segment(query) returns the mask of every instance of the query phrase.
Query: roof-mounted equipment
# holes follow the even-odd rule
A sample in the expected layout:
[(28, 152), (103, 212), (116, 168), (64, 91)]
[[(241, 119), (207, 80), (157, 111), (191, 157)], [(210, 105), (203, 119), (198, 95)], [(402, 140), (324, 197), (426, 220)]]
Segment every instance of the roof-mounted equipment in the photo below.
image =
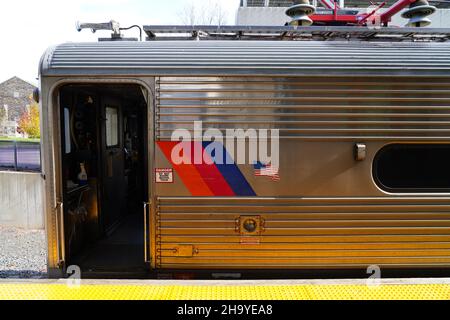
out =
[(409, 9), (405, 11), (402, 15), (402, 17), (409, 20), (406, 26), (409, 27), (425, 27), (431, 24), (431, 20), (426, 17), (432, 15), (436, 11), (436, 7), (429, 5), (428, 0), (418, 0), (410, 4)]
[(444, 28), (403, 28), (385, 27), (378, 29), (374, 29), (364, 26), (357, 27), (351, 26), (313, 26), (305, 27), (283, 26), (199, 26), (150, 25), (142, 27), (146, 33), (148, 41), (209, 40), (259, 40), (286, 41), (293, 40), (298, 41), (303, 40), (308, 41), (312, 40), (321, 41), (377, 41), (400, 42), (443, 42), (450, 41), (450, 29)]
[(313, 22), (309, 16), (313, 15), (317, 9), (310, 4), (309, 0), (294, 0), (294, 5), (287, 9), (286, 15), (292, 18), (292, 20), (289, 24), (293, 26), (309, 26), (313, 24)]
[(94, 33), (99, 30), (108, 30), (112, 31), (111, 38), (99, 38), (98, 41), (138, 41), (138, 38), (128, 38), (124, 37), (121, 31), (124, 30), (128, 30), (132, 28), (139, 28), (140, 32), (140, 39), (142, 42), (142, 30), (140, 26), (134, 25), (130, 27), (126, 28), (121, 28), (119, 22), (112, 20), (110, 22), (104, 23), (83, 23), (77, 22), (76, 28), (79, 33), (84, 29), (90, 29)]
[(430, 5), (427, 0), (397, 0), (390, 8), (385, 8), (387, 2), (385, 1), (377, 5), (372, 3), (373, 7), (369, 7), (366, 12), (362, 11), (352, 10), (340, 7), (337, 0), (318, 0), (321, 4), (323, 8), (316, 8), (309, 3), (309, 0), (294, 0), (294, 5), (286, 10), (286, 15), (292, 19), (288, 24), (292, 26), (306, 27), (307, 26), (346, 26), (359, 27), (364, 26), (374, 28), (388, 27), (394, 15), (409, 7), (401, 16), (409, 20), (406, 27), (424, 27), (431, 24), (431, 20), (426, 17), (436, 12), (436, 7)]

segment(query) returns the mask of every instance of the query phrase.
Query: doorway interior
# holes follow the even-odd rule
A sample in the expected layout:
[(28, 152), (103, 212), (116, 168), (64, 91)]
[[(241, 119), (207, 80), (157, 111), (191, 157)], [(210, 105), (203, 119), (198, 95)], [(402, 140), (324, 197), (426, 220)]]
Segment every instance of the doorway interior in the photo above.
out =
[(77, 85), (63, 86), (59, 92), (61, 121), (62, 171), (62, 196), (64, 204), (64, 221), (65, 261), (66, 266), (75, 265), (79, 266), (83, 277), (113, 276), (116, 278), (122, 276), (129, 278), (133, 275), (143, 275), (148, 269), (145, 262), (144, 249), (147, 244), (144, 239), (144, 220), (143, 203), (148, 201), (149, 190), (148, 179), (148, 115), (147, 92), (139, 85)]

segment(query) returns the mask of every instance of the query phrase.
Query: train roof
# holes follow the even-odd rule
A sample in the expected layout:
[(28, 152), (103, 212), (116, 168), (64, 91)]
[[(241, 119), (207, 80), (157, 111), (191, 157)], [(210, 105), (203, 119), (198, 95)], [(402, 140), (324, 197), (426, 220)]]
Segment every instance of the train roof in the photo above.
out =
[[(67, 43), (48, 49), (41, 61), (40, 76), (72, 76), (76, 77), (95, 76), (272, 76), (280, 75), (293, 76), (316, 76), (329, 75), (340, 76), (357, 75), (435, 76), (450, 77), (450, 29), (384, 28), (381, 32), (365, 28), (348, 27), (334, 28), (313, 27), (292, 29), (288, 27), (275, 29), (258, 27), (248, 28), (231, 28), (211, 29), (200, 33), (197, 28), (187, 27), (182, 30), (171, 27), (164, 30), (174, 36), (165, 37), (165, 41), (111, 41), (94, 43)], [(164, 31), (162, 27), (143, 27), (150, 40), (162, 40), (155, 35)], [(189, 34), (188, 40), (179, 40), (181, 31)], [(240, 41), (228, 41), (232, 39)]]

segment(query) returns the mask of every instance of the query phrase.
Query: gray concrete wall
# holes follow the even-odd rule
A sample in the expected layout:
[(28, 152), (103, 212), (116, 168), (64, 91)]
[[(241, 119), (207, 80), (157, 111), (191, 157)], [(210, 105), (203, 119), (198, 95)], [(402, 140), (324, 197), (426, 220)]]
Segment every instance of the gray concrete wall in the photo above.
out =
[[(272, 26), (282, 26), (291, 19), (284, 14), (287, 8), (273, 7), (240, 7), (238, 10), (236, 22), (237, 25), (249, 25)], [(428, 27), (439, 28), (450, 28), (450, 9), (438, 9), (434, 14), (429, 17), (433, 23)], [(406, 19), (401, 18), (401, 12), (392, 18), (391, 26), (403, 26), (407, 23)], [(365, 8), (360, 10), (364, 12)]]
[(15, 227), (26, 229), (44, 229), (44, 216), (42, 196), (44, 188), (42, 179), (39, 173), (30, 173), (16, 172), (0, 171), (0, 226)]

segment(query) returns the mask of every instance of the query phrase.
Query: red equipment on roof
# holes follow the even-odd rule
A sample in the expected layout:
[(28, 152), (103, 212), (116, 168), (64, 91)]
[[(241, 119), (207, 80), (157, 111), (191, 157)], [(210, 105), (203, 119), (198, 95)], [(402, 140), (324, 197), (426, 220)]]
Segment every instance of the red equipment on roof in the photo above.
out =
[(430, 5), (427, 0), (400, 0), (381, 13), (381, 9), (386, 5), (386, 2), (376, 5), (372, 4), (365, 13), (361, 13), (356, 10), (347, 10), (339, 7), (337, 0), (318, 0), (326, 8), (316, 11), (315, 7), (310, 4), (309, 0), (294, 0), (294, 5), (286, 10), (286, 14), (292, 18), (290, 25), (299, 26), (321, 25), (362, 26), (387, 27), (393, 16), (409, 6), (409, 8), (402, 15), (403, 18), (410, 19), (406, 26), (411, 27), (423, 27), (428, 26), (431, 22), (427, 17), (435, 12), (436, 8)]

